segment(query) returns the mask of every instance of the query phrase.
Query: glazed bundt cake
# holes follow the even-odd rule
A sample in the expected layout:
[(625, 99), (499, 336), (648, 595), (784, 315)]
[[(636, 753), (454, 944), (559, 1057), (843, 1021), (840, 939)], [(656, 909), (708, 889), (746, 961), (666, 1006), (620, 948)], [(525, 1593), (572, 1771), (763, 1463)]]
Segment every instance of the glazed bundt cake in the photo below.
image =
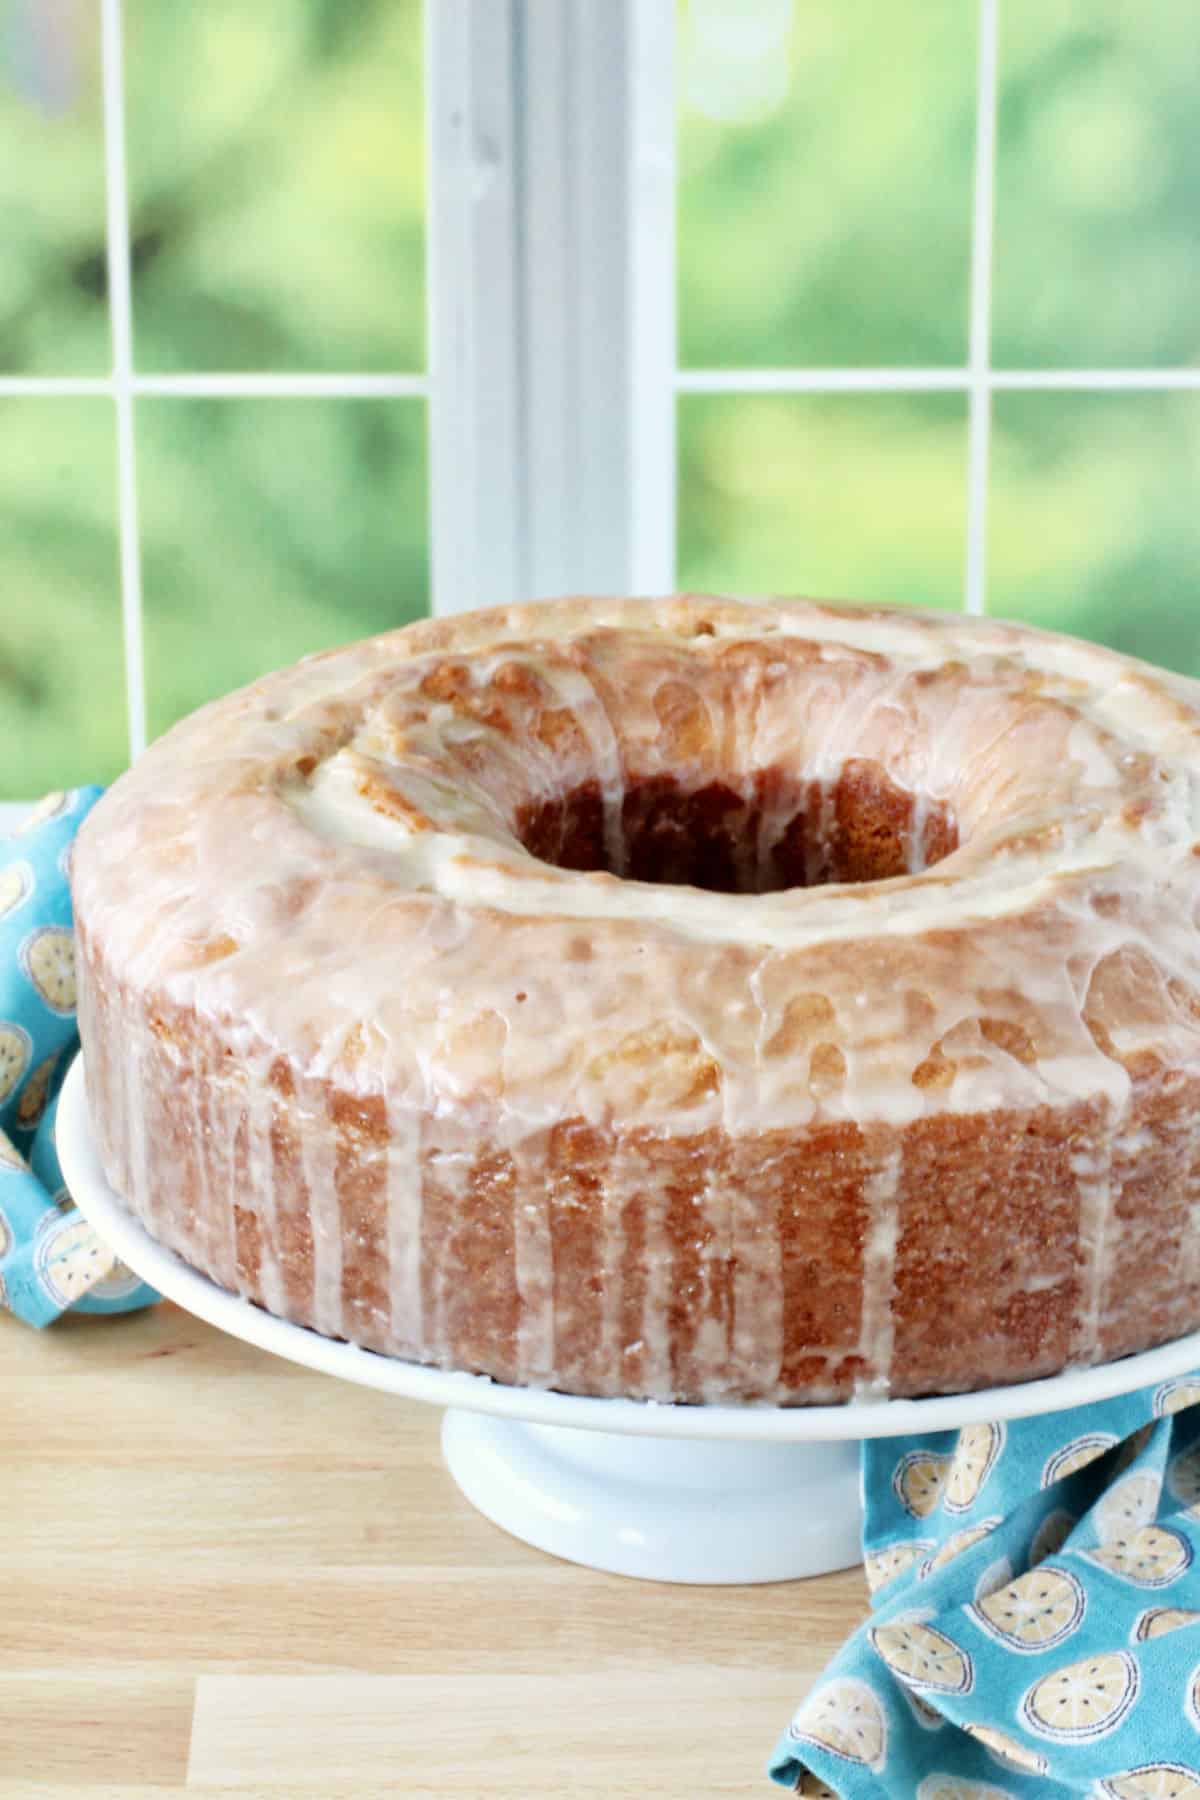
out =
[(584, 1394), (785, 1404), (975, 1388), (1120, 1356), (1200, 1327), (1200, 686), (1090, 645), (993, 621), (892, 609), (688, 599), (574, 600), (439, 619), (308, 659), (186, 718), (114, 785), (83, 826), (74, 862), (82, 1032), (93, 1124), (110, 1182), (151, 1233), (217, 1282), (290, 1319), (389, 1355)]

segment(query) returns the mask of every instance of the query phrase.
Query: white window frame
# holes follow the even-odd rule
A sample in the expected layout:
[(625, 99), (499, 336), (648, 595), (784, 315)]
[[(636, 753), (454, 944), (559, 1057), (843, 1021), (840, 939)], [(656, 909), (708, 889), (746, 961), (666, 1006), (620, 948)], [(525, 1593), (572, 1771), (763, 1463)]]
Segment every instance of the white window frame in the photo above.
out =
[(438, 612), (572, 592), (667, 591), (674, 576), (674, 140), (672, 0), (427, 0), (430, 237), (429, 312), (433, 597)]
[(425, 0), (429, 168), (427, 209), (429, 365), (426, 374), (138, 374), (133, 346), (121, 0), (100, 0), (112, 372), (104, 378), (0, 377), (0, 397), (108, 396), (115, 412), (121, 593), (131, 758), (144, 747), (146, 729), (134, 405), (139, 396), (400, 397), (426, 400), (429, 420), (431, 603), (436, 613), (563, 592), (669, 592), (675, 581), (676, 403), (678, 394), (963, 392), (968, 406), (965, 610), (984, 611), (991, 399), (998, 390), (1138, 391), (1200, 389), (1200, 369), (998, 370), (989, 361), (999, 0), (976, 0), (978, 48), (968, 356), (962, 368), (678, 369), (676, 356), (674, 0)]

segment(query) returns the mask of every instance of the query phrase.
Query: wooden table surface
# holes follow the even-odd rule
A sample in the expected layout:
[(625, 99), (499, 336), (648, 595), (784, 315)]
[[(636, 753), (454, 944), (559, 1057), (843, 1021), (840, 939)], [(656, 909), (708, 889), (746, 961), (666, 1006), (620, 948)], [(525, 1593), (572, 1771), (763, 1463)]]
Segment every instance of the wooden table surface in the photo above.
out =
[(861, 1572), (768, 1587), (702, 1589), (639, 1583), (574, 1567), (527, 1548), (484, 1521), (457, 1492), (439, 1461), (438, 1416), (429, 1408), (334, 1381), (275, 1359), (168, 1306), (119, 1320), (72, 1318), (39, 1335), (0, 1314), (0, 1795), (5, 1800), (269, 1800), (375, 1796), (677, 1800), (769, 1793), (762, 1765), (791, 1708), (866, 1607)]

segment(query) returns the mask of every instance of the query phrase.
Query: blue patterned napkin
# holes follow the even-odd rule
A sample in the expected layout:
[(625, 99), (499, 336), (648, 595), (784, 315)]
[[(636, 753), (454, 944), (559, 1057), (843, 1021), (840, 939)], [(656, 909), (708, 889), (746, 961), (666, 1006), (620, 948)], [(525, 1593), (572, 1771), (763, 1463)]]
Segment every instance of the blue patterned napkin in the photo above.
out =
[(849, 1800), (892, 1794), (920, 1800), (1053, 1800), (1077, 1793), (1117, 1800), (1200, 1800), (1200, 1376), (1200, 1372), (1122, 1398), (1045, 1417), (869, 1443), (864, 1447), (865, 1549), (873, 1612), (802, 1703), (777, 1748), (769, 1771), (780, 1784), (814, 1796), (832, 1791)]
[(78, 1046), (69, 869), (70, 848), (77, 830), (102, 790), (88, 787), (47, 796), (9, 839), (0, 839), (0, 1303), (34, 1326), (47, 1325), (69, 1307), (88, 1312), (119, 1312), (151, 1304), (158, 1296), (113, 1257), (73, 1205), (64, 1186), (53, 1136), (60, 1086)]

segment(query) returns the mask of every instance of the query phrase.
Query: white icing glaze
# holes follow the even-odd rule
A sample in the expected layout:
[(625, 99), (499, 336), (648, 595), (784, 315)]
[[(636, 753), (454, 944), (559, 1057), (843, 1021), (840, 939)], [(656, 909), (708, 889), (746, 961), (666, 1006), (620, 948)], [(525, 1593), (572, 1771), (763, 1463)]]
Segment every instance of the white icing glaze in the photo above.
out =
[[(637, 1352), (650, 1391), (670, 1391), (672, 1252), (665, 1207), (624, 1133), (748, 1145), (759, 1135), (842, 1125), (898, 1132), (933, 1119), (1094, 1106), (1102, 1123), (1074, 1152), (1081, 1280), (1074, 1353), (1095, 1355), (1113, 1302), (1115, 1157), (1138, 1154), (1130, 1067), (1148, 1053), (1188, 1079), (1200, 1075), (1200, 953), (1200, 686), (1072, 641), (987, 620), (794, 603), (759, 606), (701, 600), (572, 602), (446, 620), (330, 652), (203, 710), (166, 737), (100, 802), (81, 834), (72, 878), (84, 941), (121, 996), (121, 1028), (86, 1045), (113, 1099), (101, 1141), (134, 1206), (147, 1212), (154, 1178), (141, 1070), (159, 1051), (141, 1015), (148, 1004), (182, 1028), (199, 1019), (227, 1046), (247, 1085), (249, 1181), (262, 1239), (261, 1297), (283, 1309), (290, 1273), (282, 1267), (268, 1080), (279, 1057), (294, 1073), (298, 1181), (312, 1229), (312, 1318), (321, 1331), (347, 1331), (337, 1160), (349, 1140), (330, 1112), (330, 1089), (384, 1104), (388, 1144), (382, 1176), (392, 1345), (445, 1362), (453, 1356), (454, 1256), (427, 1233), (422, 1156), (435, 1156), (439, 1185), (465, 1204), (473, 1141), (486, 1141), (515, 1168), (512, 1226), (518, 1378), (552, 1383), (556, 1366), (553, 1238), (540, 1135), (567, 1117), (616, 1136), (601, 1204), (599, 1334), (612, 1368), (621, 1364), (623, 1213), (645, 1200), (644, 1292)], [(623, 806), (630, 784), (668, 774), (697, 787), (719, 778), (745, 801), (764, 772), (787, 770), (817, 798), (804, 850), (813, 880), (830, 861), (838, 777), (854, 758), (879, 767), (912, 800), (905, 875), (881, 882), (732, 894), (628, 881)], [(702, 1317), (690, 1352), (702, 1397), (778, 1384), (787, 1324), (778, 1233), (747, 1192), (725, 1192), (711, 1174), (696, 1202)], [(893, 1355), (903, 1153), (893, 1142), (866, 1178), (859, 1384), (885, 1388)], [(578, 873), (535, 860), (514, 835), (515, 810), (591, 781), (598, 791), (607, 873)], [(764, 799), (740, 866), (760, 887), (797, 806), (794, 790)], [(212, 1145), (197, 1203), (211, 1229), (233, 1230), (231, 1161)], [(926, 830), (939, 807), (959, 822), (959, 848), (926, 869)], [(732, 1322), (711, 1317), (718, 1270), (732, 1271)], [(1106, 986), (1128, 962), (1143, 973), (1110, 1002)], [(232, 1260), (230, 1237), (205, 1247), (214, 1267)], [(848, 1345), (812, 1345), (833, 1367)], [(1033, 1267), (1024, 1292), (1047, 1287)]]

